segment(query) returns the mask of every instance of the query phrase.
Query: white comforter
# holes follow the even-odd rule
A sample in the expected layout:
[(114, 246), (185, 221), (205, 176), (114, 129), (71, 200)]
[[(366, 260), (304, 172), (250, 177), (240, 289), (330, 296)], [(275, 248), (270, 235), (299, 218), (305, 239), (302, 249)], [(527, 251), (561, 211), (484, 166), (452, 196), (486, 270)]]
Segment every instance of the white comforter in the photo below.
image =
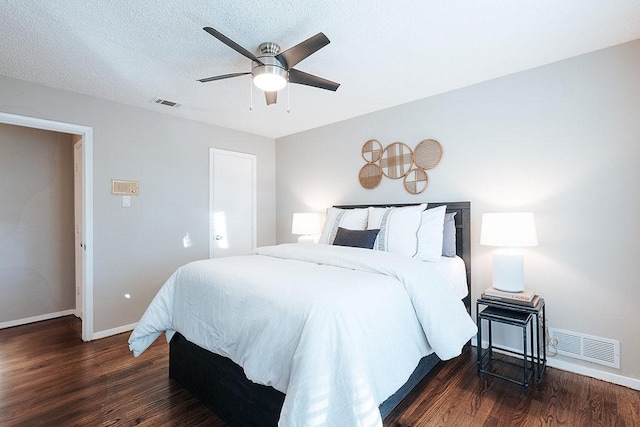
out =
[(246, 376), (254, 382), (272, 386), (286, 395), (279, 422), (279, 426), (382, 426), (378, 406), (407, 380), (420, 359), (432, 351), (445, 360), (459, 355), (462, 347), (476, 332), (476, 327), (461, 302), (433, 269), (431, 264), (384, 252), (338, 246), (290, 244), (259, 248), (256, 255), (193, 262), (178, 269), (163, 286), (147, 309), (129, 339), (130, 348), (137, 357), (165, 330), (168, 341), (176, 330), (195, 344), (229, 358), (244, 368)]

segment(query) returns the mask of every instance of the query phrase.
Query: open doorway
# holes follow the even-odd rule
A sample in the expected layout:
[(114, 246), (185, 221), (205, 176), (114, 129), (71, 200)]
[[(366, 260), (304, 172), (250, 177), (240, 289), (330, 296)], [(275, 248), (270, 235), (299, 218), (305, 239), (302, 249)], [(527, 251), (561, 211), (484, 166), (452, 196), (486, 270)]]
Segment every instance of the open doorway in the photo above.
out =
[(80, 247), (76, 246), (76, 301), (75, 314), (82, 319), (82, 341), (89, 341), (93, 339), (93, 197), (92, 193), (93, 185), (92, 152), (93, 145), (92, 128), (78, 125), (4, 113), (0, 113), (0, 123), (24, 127), (70, 134), (74, 145), (75, 171), (77, 167), (77, 178), (74, 178), (74, 202), (79, 221), (76, 221), (76, 234), (75, 239)]

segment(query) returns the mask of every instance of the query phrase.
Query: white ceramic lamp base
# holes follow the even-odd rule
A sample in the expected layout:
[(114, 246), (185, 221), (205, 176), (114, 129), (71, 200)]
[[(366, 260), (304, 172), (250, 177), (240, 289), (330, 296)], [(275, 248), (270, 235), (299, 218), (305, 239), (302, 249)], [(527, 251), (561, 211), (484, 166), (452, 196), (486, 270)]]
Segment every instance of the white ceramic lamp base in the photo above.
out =
[(512, 250), (499, 250), (494, 252), (493, 257), (493, 287), (500, 290), (508, 292), (521, 292), (525, 290), (524, 279), (524, 258), (522, 253)]

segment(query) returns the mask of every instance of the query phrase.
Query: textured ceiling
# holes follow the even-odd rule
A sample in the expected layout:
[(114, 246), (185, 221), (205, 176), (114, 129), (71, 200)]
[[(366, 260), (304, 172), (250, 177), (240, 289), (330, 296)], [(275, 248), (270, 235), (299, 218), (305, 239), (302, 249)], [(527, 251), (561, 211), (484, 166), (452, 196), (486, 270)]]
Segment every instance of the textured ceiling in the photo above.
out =
[[(325, 0), (321, 1), (275, 0), (222, 1), (218, 0), (4, 0), (0, 1), (0, 75), (25, 80), (239, 130), (275, 138), (346, 119), (559, 60), (640, 38), (640, 1), (636, 0), (438, 0)], [(332, 42), (299, 64), (295, 68), (341, 83), (337, 93), (294, 84), (289, 87), (290, 110), (287, 114), (287, 88), (280, 92), (277, 105), (266, 107), (263, 94), (253, 89), (253, 112), (251, 106), (250, 76), (245, 76), (202, 84), (195, 80), (219, 74), (250, 71), (250, 61), (201, 29), (210, 25), (252, 52), (261, 42), (274, 41), (284, 50), (322, 31)], [(176, 109), (150, 103), (156, 96), (183, 104)]]

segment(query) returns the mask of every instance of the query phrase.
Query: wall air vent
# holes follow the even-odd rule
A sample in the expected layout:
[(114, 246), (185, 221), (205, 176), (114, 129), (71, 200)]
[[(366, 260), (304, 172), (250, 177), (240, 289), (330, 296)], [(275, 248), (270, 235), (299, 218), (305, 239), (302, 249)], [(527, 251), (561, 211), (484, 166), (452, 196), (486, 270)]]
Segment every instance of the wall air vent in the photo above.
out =
[(150, 101), (152, 103), (168, 106), (173, 108), (177, 108), (181, 106), (181, 104), (171, 101), (164, 99), (159, 98), (155, 98)]
[(550, 343), (551, 347), (555, 348), (559, 354), (619, 369), (620, 367), (620, 342), (616, 340), (592, 336), (580, 333), (557, 329), (553, 328), (549, 328), (550, 336)]

